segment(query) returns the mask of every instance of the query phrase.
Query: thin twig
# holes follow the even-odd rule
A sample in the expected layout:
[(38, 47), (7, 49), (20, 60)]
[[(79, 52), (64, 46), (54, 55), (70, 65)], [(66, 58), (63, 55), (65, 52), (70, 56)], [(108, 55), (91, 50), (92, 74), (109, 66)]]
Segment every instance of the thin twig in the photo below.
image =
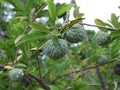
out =
[(96, 64), (96, 71), (98, 75), (99, 80), (101, 84), (101, 86), (103, 89), (104, 90), (109, 90), (109, 89), (105, 81), (102, 73), (100, 69), (98, 64)]
[(101, 84), (86, 84), (89, 86), (101, 86)]
[(28, 73), (28, 75), (37, 81), (38, 81), (38, 82), (42, 88), (46, 90), (50, 90), (50, 88), (45, 82), (42, 78), (38, 78), (38, 77), (30, 73)]
[(18, 51), (18, 46), (16, 49), (16, 53), (15, 60), (13, 64), (14, 69), (15, 68), (17, 63)]
[(101, 28), (112, 31), (117, 30), (114, 28), (110, 28), (102, 26), (95, 25), (84, 23), (82, 23), (80, 22), (81, 25), (83, 25), (95, 27)]
[(39, 73), (40, 79), (41, 77), (41, 71), (40, 63), (39, 59), (40, 61), (39, 57), (40, 56), (38, 56), (36, 61)]
[[(95, 68), (96, 67), (96, 63), (95, 65), (82, 69), (73, 71), (59, 76), (51, 81), (50, 83), (52, 83), (56, 81), (58, 79), (72, 74), (75, 73), (83, 72), (84, 71)], [(120, 61), (120, 57), (116, 58), (115, 58), (111, 60), (106, 62), (105, 64), (108, 64), (116, 61)]]

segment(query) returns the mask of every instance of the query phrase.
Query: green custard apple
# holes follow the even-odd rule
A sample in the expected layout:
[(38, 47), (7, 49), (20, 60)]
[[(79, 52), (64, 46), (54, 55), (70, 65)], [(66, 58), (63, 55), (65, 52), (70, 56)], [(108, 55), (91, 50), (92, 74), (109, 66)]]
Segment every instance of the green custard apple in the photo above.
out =
[(80, 24), (76, 24), (74, 25), (70, 28), (67, 29), (65, 33), (65, 36), (68, 41), (72, 43), (77, 43), (83, 40), (84, 38), (85, 40), (85, 31), (81, 25)]
[(68, 50), (68, 46), (66, 41), (62, 39), (58, 39), (59, 43), (54, 43), (51, 39), (49, 40), (44, 44), (44, 48), (43, 48), (45, 52), (48, 57), (55, 60), (61, 58), (66, 54)]
[(17, 82), (17, 81), (21, 81), (23, 78), (24, 74), (22, 70), (23, 69), (16, 68), (9, 71), (9, 76), (11, 80)]
[(103, 55), (100, 55), (97, 59), (97, 63), (100, 65), (104, 65), (108, 60), (107, 56), (102, 54)]
[(110, 38), (109, 39), (109, 34), (106, 32), (102, 31), (98, 31), (96, 35), (95, 34), (95, 39), (98, 45), (103, 45), (107, 44)]

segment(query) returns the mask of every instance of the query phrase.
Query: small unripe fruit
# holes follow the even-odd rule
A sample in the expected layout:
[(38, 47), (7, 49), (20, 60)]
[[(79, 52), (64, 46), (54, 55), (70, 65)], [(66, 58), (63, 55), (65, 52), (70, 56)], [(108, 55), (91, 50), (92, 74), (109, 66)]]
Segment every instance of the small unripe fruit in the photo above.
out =
[(107, 61), (108, 59), (106, 55), (100, 55), (99, 57), (98, 55), (97, 62), (99, 65), (104, 65)]
[(100, 31), (99, 30), (95, 36), (95, 39), (98, 45), (103, 45), (107, 44), (110, 38), (109, 39), (109, 34), (106, 32)]
[(22, 70), (23, 69), (15, 68), (17, 69), (13, 69), (9, 71), (9, 76), (11, 80), (17, 82), (17, 81), (21, 81), (23, 78), (24, 74)]
[(85, 31), (81, 25), (77, 24), (74, 25), (70, 28), (67, 29), (65, 33), (65, 36), (68, 41), (72, 43), (77, 43), (83, 40), (84, 38), (85, 40)]
[(66, 54), (68, 50), (68, 46), (66, 41), (62, 39), (58, 39), (59, 43), (55, 43), (51, 40), (48, 40), (44, 45), (44, 50), (47, 56), (50, 58), (55, 60), (61, 58)]

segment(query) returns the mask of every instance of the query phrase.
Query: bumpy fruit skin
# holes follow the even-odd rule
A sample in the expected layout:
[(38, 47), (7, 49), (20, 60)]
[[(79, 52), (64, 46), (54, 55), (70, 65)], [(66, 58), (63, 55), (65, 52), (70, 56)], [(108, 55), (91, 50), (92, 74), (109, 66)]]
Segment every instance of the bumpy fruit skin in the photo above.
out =
[(100, 65), (104, 65), (107, 61), (108, 59), (106, 55), (100, 55), (97, 59), (97, 63)]
[(100, 31), (99, 30), (95, 36), (95, 39), (98, 45), (103, 45), (107, 44), (107, 43), (109, 40), (109, 34), (106, 32)]
[(51, 40), (49, 40), (45, 43), (44, 48), (43, 48), (45, 52), (48, 57), (55, 60), (61, 58), (66, 54), (68, 50), (68, 46), (66, 41), (62, 39), (58, 39), (59, 41), (59, 43), (55, 43)]
[(21, 81), (23, 78), (24, 74), (22, 70), (23, 69), (15, 68), (17, 69), (13, 69), (9, 71), (9, 76), (11, 80), (17, 82), (17, 81)]
[(84, 34), (85, 36), (85, 31), (81, 25), (77, 24), (74, 25), (70, 28), (67, 29), (65, 35), (66, 39), (70, 42), (73, 43), (77, 43), (83, 40), (84, 38), (85, 40), (84, 36), (85, 38)]

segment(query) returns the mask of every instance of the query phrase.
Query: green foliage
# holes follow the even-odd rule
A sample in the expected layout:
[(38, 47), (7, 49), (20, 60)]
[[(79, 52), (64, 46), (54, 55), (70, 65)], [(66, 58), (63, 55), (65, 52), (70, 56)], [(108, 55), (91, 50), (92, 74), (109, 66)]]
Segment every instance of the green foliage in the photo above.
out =
[[(98, 63), (104, 79), (110, 89), (114, 89), (113, 81), (119, 82), (119, 77), (114, 73), (113, 68), (118, 62), (120, 54), (120, 36), (119, 34), (120, 30), (120, 26), (119, 17), (113, 13), (107, 23), (99, 19), (95, 19), (95, 24), (101, 27), (97, 33), (93, 30), (89, 29), (90, 30), (84, 30), (81, 24), (77, 24), (83, 20), (83, 15), (85, 14), (79, 12), (80, 7), (78, 6), (74, 7), (74, 4), (70, 4), (62, 3), (57, 7), (53, 0), (31, 0), (15, 0), (2, 0), (0, 5), (4, 6), (6, 2), (12, 5), (14, 7), (8, 12), (13, 12), (14, 16), (6, 22), (7, 21), (3, 19), (0, 26), (0, 30), (5, 25), (5, 37), (0, 37), (0, 90), (11, 90), (15, 89), (20, 90), (43, 90), (46, 88), (46, 84), (51, 90), (100, 90), (102, 89), (100, 81), (98, 77), (94, 66)], [(59, 23), (60, 16), (69, 11), (73, 6), (74, 8), (73, 15), (75, 20), (66, 19), (71, 20), (66, 23)], [(2, 13), (0, 13), (0, 19), (5, 14), (3, 13), (7, 11), (5, 7), (1, 7), (2, 9)], [(39, 22), (39, 18), (48, 18), (44, 24)], [(85, 40), (86, 34), (89, 39), (90, 40)], [(117, 57), (118, 59), (113, 60)], [(67, 40), (71, 42), (70, 44)]]

